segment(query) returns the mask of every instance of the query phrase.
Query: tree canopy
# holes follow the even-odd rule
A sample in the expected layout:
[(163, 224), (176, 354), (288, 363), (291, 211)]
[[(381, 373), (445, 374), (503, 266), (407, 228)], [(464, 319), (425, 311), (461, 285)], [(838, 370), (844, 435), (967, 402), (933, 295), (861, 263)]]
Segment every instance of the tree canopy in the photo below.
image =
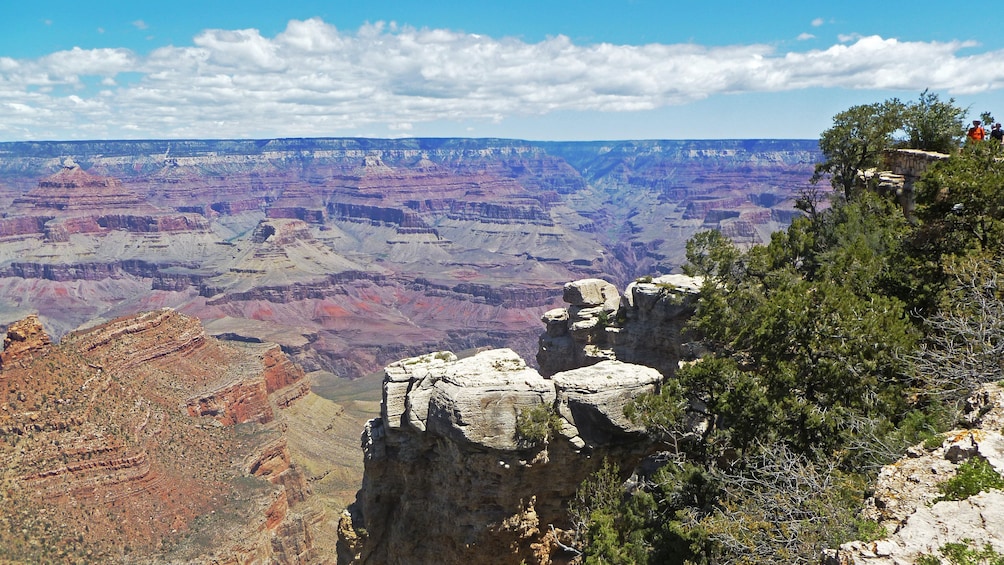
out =
[(860, 185), (859, 172), (878, 167), (883, 149), (901, 147), (948, 153), (954, 151), (965, 134), (965, 109), (956, 106), (953, 98), (942, 102), (937, 95), (925, 90), (915, 102), (905, 103), (896, 98), (876, 103), (854, 106), (835, 115), (832, 126), (820, 135), (820, 147), (825, 160), (817, 165), (813, 179), (815, 183), (828, 175), (833, 186), (842, 192), (845, 199), (850, 199), (856, 187)]
[[(963, 134), (963, 110), (925, 91), (915, 103), (893, 100), (854, 107), (838, 114), (819, 140), (826, 161), (818, 166), (813, 181), (829, 175), (836, 194), (830, 207), (814, 207), (764, 244), (742, 249), (716, 230), (698, 234), (688, 242), (686, 273), (705, 277), (697, 311), (688, 325), (691, 336), (703, 342), (709, 354), (682, 369), (655, 394), (639, 399), (626, 413), (665, 441), (667, 465), (638, 479), (627, 496), (605, 496), (590, 520), (583, 520), (585, 563), (702, 563), (817, 562), (820, 548), (880, 534), (880, 527), (854, 517), (876, 469), (902, 455), (906, 448), (949, 427), (962, 398), (982, 383), (998, 378), (1004, 352), (1004, 286), (998, 283), (998, 267), (1004, 264), (1004, 165), (998, 144), (958, 144)], [(859, 183), (859, 170), (877, 166), (883, 149), (909, 147), (948, 152), (950, 157), (930, 168), (917, 185), (917, 216), (908, 220), (896, 204)], [(687, 426), (697, 417), (706, 423), (695, 429)]]

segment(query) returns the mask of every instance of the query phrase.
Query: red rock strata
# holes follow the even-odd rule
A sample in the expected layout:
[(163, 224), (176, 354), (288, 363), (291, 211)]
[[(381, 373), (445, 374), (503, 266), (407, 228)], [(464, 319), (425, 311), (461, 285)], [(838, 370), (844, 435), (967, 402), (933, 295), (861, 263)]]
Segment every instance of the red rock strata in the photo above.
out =
[[(281, 401), (288, 405), (307, 381), (276, 346), (227, 344), (207, 337), (198, 321), (167, 309), (116, 320), (66, 337), (59, 345), (49, 344), (36, 317), (14, 325), (9, 329), (0, 381), (6, 386), (0, 409), (0, 468), (5, 469), (0, 502), (7, 511), (0, 517), (0, 559), (26, 562), (138, 560), (234, 563), (300, 563), (312, 553), (309, 523), (294, 507), (308, 496), (304, 475), (292, 461), (268, 391), (288, 393)], [(213, 409), (192, 411), (189, 403), (193, 392)]]
[(6, 336), (3, 341), (3, 350), (0, 354), (0, 369), (17, 359), (27, 356), (32, 352), (42, 350), (50, 344), (50, 339), (44, 330), (37, 315), (33, 315), (13, 324), (8, 328)]

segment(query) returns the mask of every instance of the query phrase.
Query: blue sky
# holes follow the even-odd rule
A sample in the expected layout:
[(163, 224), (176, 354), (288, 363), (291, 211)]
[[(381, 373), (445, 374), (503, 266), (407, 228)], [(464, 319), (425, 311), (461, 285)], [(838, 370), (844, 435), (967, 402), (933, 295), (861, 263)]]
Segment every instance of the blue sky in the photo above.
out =
[(957, 6), (925, 1), (769, 2), (614, 0), (477, 2), (473, 1), (265, 1), (77, 2), (71, 1), (8, 2), (0, 19), (0, 140), (219, 137), (363, 136), (452, 136), (577, 139), (817, 137), (835, 113), (852, 105), (898, 97), (913, 100), (925, 87), (972, 110), (973, 117), (987, 109), (1004, 117), (1004, 38), (1000, 29), (1004, 8), (996, 2), (971, 2)]

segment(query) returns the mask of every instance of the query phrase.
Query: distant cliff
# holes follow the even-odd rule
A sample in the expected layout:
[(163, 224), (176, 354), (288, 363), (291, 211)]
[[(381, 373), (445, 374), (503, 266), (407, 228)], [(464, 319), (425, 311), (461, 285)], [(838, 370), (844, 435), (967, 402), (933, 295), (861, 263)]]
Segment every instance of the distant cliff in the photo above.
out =
[(400, 358), (430, 350), (510, 346), (533, 363), (537, 337), (528, 324), (561, 303), (558, 289), (566, 280), (601, 277), (622, 287), (639, 275), (673, 273), (684, 261), (684, 241), (697, 230), (718, 228), (743, 243), (763, 241), (794, 216), (793, 198), (806, 186), (819, 155), (815, 140), (540, 142), (498, 139), (275, 139), (0, 143), (0, 327), (36, 311), (56, 339), (81, 324), (167, 305), (204, 319), (211, 333), (244, 340), (277, 342), (309, 370), (320, 369), (355, 378)]

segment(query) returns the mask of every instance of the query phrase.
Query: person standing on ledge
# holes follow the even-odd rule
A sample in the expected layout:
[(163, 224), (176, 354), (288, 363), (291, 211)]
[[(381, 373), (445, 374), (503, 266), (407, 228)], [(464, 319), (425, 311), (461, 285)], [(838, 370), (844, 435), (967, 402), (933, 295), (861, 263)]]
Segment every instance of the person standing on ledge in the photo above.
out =
[(995, 141), (999, 143), (1004, 142), (1004, 131), (1000, 123), (995, 123), (992, 127), (990, 138)]
[(981, 125), (981, 120), (973, 120), (973, 126), (968, 130), (967, 135), (968, 139), (974, 141), (984, 141), (986, 134), (984, 129)]

